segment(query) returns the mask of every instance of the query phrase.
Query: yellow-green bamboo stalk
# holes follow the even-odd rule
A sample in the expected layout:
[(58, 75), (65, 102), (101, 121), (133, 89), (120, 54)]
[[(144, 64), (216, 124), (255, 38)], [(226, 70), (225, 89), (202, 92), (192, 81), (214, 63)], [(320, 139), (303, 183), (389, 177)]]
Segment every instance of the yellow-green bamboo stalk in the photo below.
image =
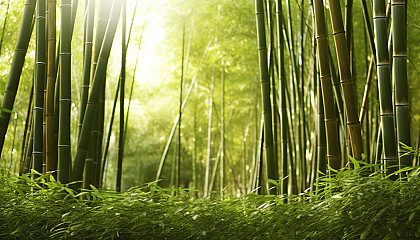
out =
[(362, 160), (363, 146), (363, 141), (361, 133), (361, 127), (358, 114), (358, 108), (356, 98), (356, 91), (351, 71), (351, 67), (348, 49), (347, 46), (341, 12), (340, 1), (334, 0), (329, 0), (330, 12), (335, 45), (336, 49), (340, 75), (340, 79), (344, 100), (346, 112), (347, 122), (352, 150), (353, 156), (356, 160)]
[(282, 0), (276, 0), (276, 8), (277, 30), (277, 40), (279, 72), (278, 74), (279, 88), (279, 92), (280, 118), (280, 123), (281, 145), (280, 149), (281, 155), (280, 159), (281, 159), (282, 166), (280, 170), (282, 182), (282, 187), (281, 194), (288, 194), (288, 155), (288, 142), (287, 137), (288, 121), (286, 109), (286, 90), (287, 86), (286, 81), (285, 60), (284, 51), (283, 21)]
[[(263, 0), (255, 0), (255, 8), (257, 28), (257, 34), (259, 62), (262, 103), (264, 118), (264, 134), (265, 154), (267, 165), (267, 175), (268, 179), (276, 179), (276, 175), (277, 169), (275, 169), (273, 142), (272, 119), (271, 103), (270, 94), (270, 80), (268, 70), (267, 55), (265, 26)], [(276, 189), (272, 187), (271, 193), (275, 193)]]
[(339, 139), (338, 132), (338, 122), (337, 122), (331, 78), (328, 51), (328, 42), (327, 31), (325, 23), (325, 19), (323, 1), (321, 0), (314, 0), (314, 7), (316, 31), (316, 36), (319, 60), (320, 78), (322, 91), (324, 116), (326, 134), (328, 163), (332, 168), (337, 169), (341, 168)]

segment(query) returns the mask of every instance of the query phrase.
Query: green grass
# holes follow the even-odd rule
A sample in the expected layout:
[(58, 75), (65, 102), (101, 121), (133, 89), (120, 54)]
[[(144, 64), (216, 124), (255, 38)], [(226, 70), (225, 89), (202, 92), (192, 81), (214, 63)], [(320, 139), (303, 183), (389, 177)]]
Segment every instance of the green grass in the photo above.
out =
[(18, 177), (9, 176), (4, 170), (0, 175), (0, 239), (194, 239), (415, 239), (420, 238), (420, 180), (418, 168), (412, 168), (408, 179), (393, 181), (372, 171), (376, 166), (362, 164), (354, 170), (340, 170), (332, 178), (325, 177), (319, 180), (320, 190), (315, 193), (308, 193), (288, 198), (288, 204), (281, 196), (259, 196), (255, 194), (248, 194), (239, 198), (215, 199), (197, 199), (192, 190), (178, 189), (176, 197), (171, 195), (172, 189), (163, 189), (153, 183), (131, 189), (123, 193), (95, 189), (76, 192), (66, 186), (54, 181), (45, 181), (49, 177), (45, 175), (34, 180), (26, 176)]

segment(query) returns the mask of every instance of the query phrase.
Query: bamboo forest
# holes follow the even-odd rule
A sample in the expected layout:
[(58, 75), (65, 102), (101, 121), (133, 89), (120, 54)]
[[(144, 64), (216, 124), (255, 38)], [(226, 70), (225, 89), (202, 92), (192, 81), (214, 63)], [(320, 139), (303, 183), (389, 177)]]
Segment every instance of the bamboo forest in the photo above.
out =
[(420, 98), (420, 65), (420, 0), (69, 0), (0, 0), (0, 239), (345, 239), (420, 239)]

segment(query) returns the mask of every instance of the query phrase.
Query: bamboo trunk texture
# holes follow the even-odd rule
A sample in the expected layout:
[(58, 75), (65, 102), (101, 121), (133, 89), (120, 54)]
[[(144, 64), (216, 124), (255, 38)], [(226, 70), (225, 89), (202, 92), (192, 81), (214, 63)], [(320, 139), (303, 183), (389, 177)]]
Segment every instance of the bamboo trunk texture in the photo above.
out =
[(392, 76), (395, 87), (395, 100), (396, 118), (398, 146), (398, 152), (399, 164), (402, 166), (412, 166), (412, 155), (406, 154), (409, 150), (405, 149), (402, 144), (412, 147), (411, 146), (410, 109), (408, 91), (407, 68), (407, 41), (406, 18), (406, 0), (392, 0), (391, 3), (392, 25), (392, 29), (393, 53)]
[(274, 162), (276, 171), (275, 180), (279, 179), (278, 167), (279, 151), (280, 150), (278, 141), (280, 126), (279, 128), (280, 122), (279, 109), (277, 97), (278, 94), (276, 84), (277, 79), (275, 77), (275, 73), (274, 69), (279, 66), (275, 66), (276, 60), (275, 62), (276, 57), (275, 52), (275, 42), (274, 40), (275, 32), (272, 14), (272, 0), (267, 0), (266, 8), (267, 16), (267, 20), (269, 35), (269, 55), (268, 70), (270, 78), (271, 87), (270, 92), (271, 90), (272, 111), (273, 135), (273, 142)]
[(122, 50), (120, 82), (120, 126), (119, 131), (118, 154), (117, 170), (116, 183), (116, 191), (121, 193), (122, 173), (122, 169), (124, 150), (124, 105), (125, 89), (126, 67), (126, 58), (127, 54), (126, 45), (126, 23), (127, 1), (123, 0), (122, 7), (122, 43), (121, 41)]
[[(267, 56), (266, 39), (266, 35), (264, 19), (264, 9), (262, 0), (255, 0), (255, 7), (257, 30), (257, 35), (259, 63), (260, 76), (261, 90), (262, 104), (264, 119), (264, 142), (265, 146), (264, 148), (267, 165), (267, 178), (275, 180), (276, 176), (277, 169), (274, 169), (276, 165), (274, 161), (273, 137), (272, 122), (272, 116), (270, 94), (270, 79), (268, 71)], [(270, 192), (275, 194), (276, 189), (269, 187), (272, 189)]]
[[(85, 174), (86, 179), (97, 179), (98, 174), (97, 170), (101, 164), (101, 160), (103, 140), (104, 118), (105, 99), (106, 73), (106, 66), (103, 74), (104, 78), (104, 82), (101, 86), (101, 88), (99, 100), (94, 117), (94, 122), (99, 123), (92, 126), (91, 132), (90, 141), (87, 158), (93, 160), (86, 163), (96, 165), (91, 167), (90, 166), (91, 171), (86, 171)], [(104, 36), (106, 29), (107, 24), (109, 24), (110, 15), (112, 0), (101, 0), (99, 6), (97, 18), (96, 29), (95, 41), (93, 47), (93, 55), (91, 71), (90, 75), (91, 79), (90, 81), (92, 86), (93, 79), (96, 73), (97, 67), (99, 60), (101, 48), (103, 47)], [(93, 175), (92, 177), (89, 175)], [(86, 115), (86, 109), (85, 112)]]
[[(54, 136), (55, 132), (54, 117), (55, 113), (54, 111), (54, 107), (56, 76), (56, 65), (55, 61), (56, 55), (56, 0), (48, 0), (47, 28), (48, 32), (47, 65), (47, 75), (46, 98), (46, 164), (46, 171), (57, 171), (58, 160), (56, 157), (56, 146), (57, 144), (56, 139)], [(56, 176), (58, 174), (53, 174)]]
[(27, 51), (31, 36), (32, 30), (32, 21), (35, 11), (36, 0), (26, 0), (23, 14), (17, 41), (13, 56), (8, 79), (2, 103), (0, 110), (0, 158), (3, 148), (6, 134), (10, 119), (11, 113), (14, 104), (19, 83)]
[(328, 41), (327, 32), (325, 24), (325, 20), (324, 9), (322, 0), (314, 0), (314, 7), (316, 31), (316, 36), (318, 53), (321, 85), (323, 101), (325, 127), (326, 133), (327, 148), (328, 164), (333, 168), (338, 170), (341, 166), (340, 150), (339, 141), (337, 115), (336, 113), (332, 85), (328, 52)]
[(397, 164), (397, 152), (394, 123), (394, 115), (392, 101), (392, 94), (390, 66), (388, 47), (388, 43), (387, 30), (388, 26), (386, 14), (385, 0), (373, 0), (373, 13), (376, 49), (376, 55), (378, 83), (379, 99), (382, 136), (384, 160), (386, 165), (393, 165)]
[(95, 0), (90, 0), (86, 3), (88, 4), (87, 9), (86, 28), (85, 32), (84, 47), (84, 51), (83, 74), (81, 98), (79, 119), (78, 126), (78, 133), (80, 138), (80, 134), (85, 112), (88, 98), (91, 75), (92, 58), (93, 38), (94, 17), (95, 13)]
[[(80, 138), (78, 144), (75, 160), (71, 177), (71, 181), (81, 181), (83, 176), (84, 167), (86, 159), (93, 122), (94, 116), (96, 113), (96, 109), (98, 105), (101, 92), (105, 79), (105, 72), (117, 26), (121, 10), (121, 1), (114, 1), (112, 6), (110, 18), (104, 36), (105, 36), (99, 56), (90, 94), (82, 127)], [(81, 187), (78, 183), (75, 187)]]
[(33, 115), (33, 98), (34, 90), (33, 92), (34, 86), (33, 82), (32, 80), (32, 85), (30, 93), (29, 101), (28, 105), (27, 114), (25, 122), (25, 126), (23, 138), (21, 151), (21, 155), (19, 171), (19, 176), (23, 175), (21, 174), (27, 173), (28, 169), (25, 169), (26, 163), (26, 159), (27, 161), (26, 155), (32, 133)]
[(71, 31), (71, 0), (63, 0), (61, 3), (61, 10), (60, 43), (60, 73), (59, 116), (60, 122), (59, 120), (58, 153), (58, 180), (64, 183), (68, 183), (70, 179), (71, 150), (70, 149), (70, 138), (71, 130), (70, 132), (71, 104)]
[(363, 141), (361, 133), (361, 125), (359, 120), (355, 86), (351, 71), (351, 65), (346, 41), (341, 12), (340, 1), (334, 0), (329, 0), (330, 13), (335, 44), (340, 75), (340, 80), (343, 93), (345, 107), (351, 145), (353, 157), (358, 160), (362, 160), (363, 146)]
[(289, 156), (288, 151), (288, 140), (287, 136), (288, 126), (288, 120), (286, 106), (286, 87), (287, 89), (286, 78), (285, 63), (284, 48), (283, 21), (284, 17), (282, 7), (282, 0), (276, 0), (277, 34), (277, 41), (279, 72), (278, 76), (279, 86), (279, 94), (280, 116), (280, 128), (281, 144), (280, 148), (281, 156), (281, 166), (282, 166), (280, 170), (282, 182), (282, 187), (281, 194), (288, 194), (288, 160)]
[(209, 192), (210, 178), (210, 167), (211, 147), (211, 140), (212, 132), (211, 130), (212, 126), (212, 122), (213, 102), (214, 82), (214, 75), (211, 80), (210, 90), (209, 103), (208, 125), (207, 144), (207, 153), (206, 162), (205, 175), (204, 196), (207, 197), (210, 191)]
[(45, 1), (42, 0), (38, 0), (36, 16), (36, 46), (35, 67), (34, 90), (34, 121), (33, 125), (34, 129), (33, 158), (33, 163), (32, 168), (42, 174), (43, 162), (43, 127), (44, 105), (44, 84), (46, 77), (46, 52), (45, 45), (46, 47), (45, 14), (46, 10)]

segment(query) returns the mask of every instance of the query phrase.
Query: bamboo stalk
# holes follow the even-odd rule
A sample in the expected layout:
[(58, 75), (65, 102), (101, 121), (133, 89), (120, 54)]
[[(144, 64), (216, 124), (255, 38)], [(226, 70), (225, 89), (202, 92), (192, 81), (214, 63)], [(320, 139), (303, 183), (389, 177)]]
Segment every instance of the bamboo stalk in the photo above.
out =
[(384, 155), (384, 160), (386, 165), (395, 165), (397, 157), (397, 148), (395, 142), (394, 117), (392, 101), (392, 92), (390, 74), (390, 65), (387, 40), (387, 31), (388, 25), (386, 13), (386, 9), (384, 0), (375, 0), (373, 3), (373, 12), (375, 36), (377, 64), (379, 99), (382, 134), (382, 138)]
[[(164, 164), (166, 160), (167, 154), (173, 138), (179, 119), (179, 115), (177, 115), (174, 121), (174, 123), (162, 155), (155, 179), (159, 181), (160, 177)], [(196, 72), (190, 84), (190, 86), (185, 96), (182, 106), (182, 111), (183, 111), (188, 101), (188, 99), (191, 93), (193, 88), (195, 85), (197, 80), (197, 76), (198, 72)], [(204, 59), (207, 54), (208, 49), (210, 48), (212, 40), (211, 42), (210, 40), (204, 52), (199, 64), (200, 66)]]
[[(57, 170), (58, 160), (56, 157), (56, 147), (57, 143), (54, 136), (55, 131), (54, 120), (54, 107), (56, 76), (55, 58), (56, 58), (56, 0), (48, 0), (48, 13), (47, 17), (48, 25), (47, 24), (48, 32), (48, 48), (47, 65), (46, 108), (46, 169), (48, 172)], [(55, 172), (54, 177), (58, 176)]]
[(1, 55), (3, 42), (4, 36), (5, 30), (6, 32), (6, 28), (8, 17), (10, 6), (10, 4), (11, 0), (9, 0), (7, 4), (7, 10), (6, 8), (5, 18), (3, 23), (2, 32), (0, 40), (0, 57)]
[(347, 122), (352, 150), (354, 159), (362, 160), (363, 146), (363, 142), (361, 132), (361, 125), (360, 123), (357, 109), (356, 92), (355, 86), (353, 82), (354, 80), (352, 76), (350, 60), (345, 37), (345, 33), (342, 20), (340, 2), (335, 0), (329, 0), (330, 12), (331, 19), (336, 50), (340, 73), (340, 79), (344, 100), (346, 112)]
[(27, 112), (25, 123), (25, 126), (23, 138), (21, 152), (20, 166), (19, 171), (19, 176), (20, 176), (28, 171), (24, 171), (24, 169), (26, 165), (26, 155), (28, 148), (31, 136), (33, 119), (33, 99), (34, 87), (33, 83), (34, 81), (32, 79), (32, 86), (31, 88), (29, 100)]
[(116, 191), (121, 192), (122, 173), (122, 169), (124, 150), (124, 113), (125, 87), (126, 65), (127, 50), (126, 49), (126, 21), (127, 1), (123, 0), (122, 3), (122, 44), (121, 42), (122, 50), (121, 68), (120, 81), (120, 125), (119, 132), (118, 155), (117, 167), (116, 186)]
[(214, 81), (214, 75), (211, 80), (210, 86), (209, 107), (208, 127), (207, 148), (207, 152), (206, 163), (205, 174), (204, 195), (206, 198), (209, 194), (210, 168), (211, 146), (211, 142), (212, 130), (211, 132), (212, 124), (212, 119), (213, 101)]
[(5, 92), (3, 98), (2, 104), (0, 110), (0, 158), (4, 145), (5, 137), (13, 108), (20, 79), (31, 35), (32, 31), (32, 19), (34, 15), (36, 0), (26, 0), (23, 14), (15, 50), (13, 56), (8, 79)]
[(405, 149), (402, 144), (409, 146), (411, 146), (411, 131), (410, 110), (408, 89), (409, 87), (407, 77), (407, 41), (406, 18), (406, 0), (391, 0), (392, 28), (393, 53), (392, 74), (392, 78), (395, 85), (395, 100), (396, 120), (398, 147), (398, 155), (399, 163), (401, 167), (412, 165), (412, 155), (408, 154), (409, 150)]
[(61, 6), (60, 47), (60, 81), (59, 110), (59, 121), (58, 160), (58, 180), (64, 183), (68, 183), (70, 179), (70, 171), (69, 167), (71, 163), (70, 142), (70, 131), (71, 97), (71, 21), (72, 23), (71, 14), (71, 0), (64, 0), (61, 2)]
[[(276, 179), (276, 175), (277, 169), (275, 169), (274, 155), (273, 142), (272, 119), (271, 103), (270, 96), (270, 80), (268, 71), (267, 58), (267, 52), (265, 36), (266, 36), (265, 32), (264, 15), (263, 0), (255, 0), (255, 8), (257, 28), (257, 37), (259, 52), (258, 50), (259, 56), (260, 76), (261, 90), (262, 102), (264, 118), (264, 129), (265, 155), (267, 163), (267, 175), (268, 179)], [(275, 193), (275, 188), (269, 192)]]
[(94, 19), (95, 11), (95, 0), (90, 0), (86, 2), (88, 3), (87, 9), (86, 24), (84, 48), (83, 76), (82, 85), (82, 89), (80, 107), (79, 121), (78, 126), (78, 137), (80, 137), (80, 134), (85, 113), (88, 98), (90, 81), (91, 75), (92, 58), (93, 38)]
[(44, 83), (46, 76), (46, 49), (45, 51), (46, 42), (45, 35), (46, 37), (45, 25), (46, 27), (45, 18), (45, 9), (46, 11), (45, 1), (42, 0), (38, 0), (38, 3), (36, 15), (36, 53), (35, 62), (34, 95), (34, 133), (33, 156), (33, 169), (42, 174), (43, 156), (43, 130), (44, 100)]
[[(105, 71), (110, 53), (121, 10), (121, 1), (114, 1), (112, 7), (109, 21), (105, 33), (101, 51), (99, 55), (97, 66), (93, 80), (92, 88), (90, 93), (85, 116), (79, 141), (72, 173), (71, 178), (72, 181), (80, 181), (82, 178), (86, 157), (89, 145), (89, 139), (92, 128), (96, 107), (98, 105), (101, 92), (105, 79)], [(81, 184), (75, 184), (76, 189)]]
[(319, 96), (323, 96), (323, 112), (325, 125), (326, 135), (327, 149), (328, 163), (332, 168), (337, 169), (341, 168), (339, 139), (338, 132), (338, 124), (336, 116), (332, 86), (328, 53), (328, 41), (327, 32), (325, 24), (325, 20), (324, 9), (322, 0), (314, 0), (315, 17), (316, 25), (316, 38), (318, 51), (321, 87), (322, 93), (318, 92)]
[(288, 143), (287, 136), (288, 122), (286, 106), (286, 90), (287, 86), (286, 81), (285, 60), (284, 51), (284, 35), (282, 34), (283, 30), (283, 23), (282, 0), (276, 0), (277, 31), (277, 43), (279, 59), (279, 72), (278, 76), (279, 86), (280, 123), (281, 145), (280, 152), (281, 150), (281, 157), (282, 165), (281, 169), (282, 189), (282, 194), (288, 194), (288, 160), (289, 156), (288, 151)]

